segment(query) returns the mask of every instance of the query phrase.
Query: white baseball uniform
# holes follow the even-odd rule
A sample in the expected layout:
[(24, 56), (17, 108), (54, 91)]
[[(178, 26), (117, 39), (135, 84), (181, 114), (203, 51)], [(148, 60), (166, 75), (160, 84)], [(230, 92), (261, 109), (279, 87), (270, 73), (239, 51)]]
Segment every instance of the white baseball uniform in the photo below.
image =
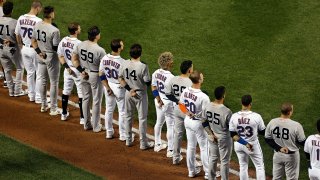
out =
[(41, 85), (40, 82), (40, 77), (38, 74), (38, 61), (36, 60), (36, 56), (37, 54), (31, 44), (31, 40), (34, 28), (37, 23), (42, 21), (43, 20), (34, 15), (27, 14), (23, 14), (25, 15), (20, 16), (17, 22), (17, 25), (15, 29), (15, 34), (20, 36), (22, 40), (23, 46), (21, 50), (22, 60), (25, 68), (27, 72), (28, 95), (30, 101), (34, 101), (36, 99), (41, 100), (39, 86)]
[[(10, 45), (8, 46), (4, 44), (0, 44), (0, 56), (1, 62), (5, 72), (5, 74), (10, 96), (19, 96), (19, 94), (24, 94), (22, 90), (23, 67), (23, 66), (20, 49), (17, 44), (16, 39), (15, 33), (14, 33), (17, 22), (18, 21), (10, 17), (0, 17), (0, 38), (3, 40), (10, 40)], [(16, 70), (16, 74), (15, 83), (14, 85), (13, 79), (11, 73), (13, 70), (15, 64)]]
[[(184, 122), (185, 116), (180, 110), (178, 105), (175, 104), (177, 103), (173, 103), (174, 109), (174, 139), (173, 160), (173, 164), (175, 164), (179, 163), (181, 151), (181, 144), (185, 130)], [(171, 80), (166, 82), (165, 87), (165, 94), (168, 95), (173, 94), (179, 101), (180, 99), (181, 94), (185, 88), (190, 87), (192, 86), (192, 82), (189, 77), (188, 77), (175, 76), (170, 79)]]
[(308, 169), (309, 175), (310, 180), (320, 180), (320, 135), (318, 134), (314, 134), (316, 135), (310, 135), (307, 139), (304, 146), (304, 150), (305, 152), (310, 154), (310, 158), (311, 168)]
[(113, 95), (109, 95), (106, 90), (106, 88), (104, 88), (104, 92), (106, 100), (105, 101), (106, 105), (105, 118), (106, 134), (107, 138), (113, 136), (114, 132), (112, 121), (113, 119), (113, 113), (115, 109), (116, 103), (118, 107), (118, 111), (119, 133), (120, 137), (118, 138), (121, 140), (125, 140), (126, 136), (124, 120), (124, 102), (125, 90), (120, 84), (118, 80), (119, 74), (120, 69), (125, 60), (119, 56), (115, 56), (110, 54), (107, 54), (102, 58), (100, 63), (99, 70), (101, 72), (103, 72), (107, 79), (108, 83), (110, 87), (113, 92)]
[(290, 119), (276, 118), (270, 121), (267, 126), (265, 134), (265, 139), (272, 139), (281, 147), (287, 147), (290, 153), (286, 154), (279, 152), (274, 152), (273, 161), (273, 179), (282, 179), (285, 171), (287, 179), (298, 179), (299, 177), (300, 158), (299, 149), (297, 142), (302, 142), (306, 139), (304, 133), (303, 128), (300, 123), (297, 122)]
[[(208, 142), (206, 134), (204, 129), (202, 125), (201, 118), (193, 117), (186, 116), (184, 122), (186, 130), (187, 138), (187, 167), (188, 165), (189, 176), (196, 173), (196, 169), (195, 163), (196, 159), (195, 154), (196, 156), (196, 149), (197, 143), (199, 143), (201, 159), (203, 166), (204, 171), (206, 176), (208, 176)], [(188, 110), (189, 111), (194, 114), (200, 114), (204, 108), (210, 101), (209, 97), (199, 89), (195, 89), (190, 87), (184, 89), (181, 95), (180, 100), (183, 104), (184, 103)]]
[(159, 105), (157, 99), (154, 99), (157, 117), (157, 120), (154, 128), (155, 142), (155, 147), (157, 146), (161, 146), (162, 142), (161, 141), (161, 130), (164, 123), (166, 121), (167, 131), (168, 148), (167, 149), (168, 153), (173, 152), (174, 125), (173, 106), (173, 102), (168, 99), (165, 94), (165, 87), (166, 83), (168, 83), (172, 77), (174, 77), (172, 73), (169, 71), (161, 69), (157, 69), (152, 75), (152, 81), (151, 85), (157, 87), (158, 92), (161, 99), (163, 103), (163, 107), (159, 107)]
[(263, 120), (261, 116), (257, 113), (250, 111), (240, 111), (233, 114), (230, 120), (229, 126), (229, 130), (237, 133), (241, 137), (253, 146), (253, 152), (249, 151), (247, 147), (237, 142), (234, 142), (234, 149), (237, 155), (239, 161), (240, 169), (240, 179), (245, 180), (249, 178), (248, 174), (248, 170), (249, 156), (255, 166), (256, 170), (256, 175), (257, 179), (265, 180), (265, 170), (262, 150), (258, 138), (258, 131), (262, 131), (266, 128)]

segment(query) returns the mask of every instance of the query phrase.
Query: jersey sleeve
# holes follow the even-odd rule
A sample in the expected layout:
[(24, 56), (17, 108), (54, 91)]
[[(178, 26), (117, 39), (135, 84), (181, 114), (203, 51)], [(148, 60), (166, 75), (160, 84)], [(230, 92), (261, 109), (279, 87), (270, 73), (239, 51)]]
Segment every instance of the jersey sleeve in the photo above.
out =
[(226, 126), (229, 126), (230, 120), (232, 116), (232, 112), (229, 108), (227, 115), (226, 116), (226, 120), (225, 123), (226, 121)]
[(257, 119), (259, 119), (258, 130), (261, 131), (265, 129), (266, 129), (264, 122), (261, 116), (262, 115), (258, 115), (259, 118)]
[(235, 127), (234, 120), (232, 120), (236, 117), (233, 115), (232, 115), (229, 122), (229, 131), (237, 132), (236, 128)]
[(164, 87), (165, 85), (165, 87), (164, 91), (166, 95), (168, 95), (172, 94), (172, 79), (174, 78), (170, 78), (170, 79), (166, 81)]
[(78, 55), (79, 53), (78, 54), (79, 50), (79, 46), (80, 42), (74, 49), (72, 53)]
[(311, 153), (311, 141), (310, 143), (311, 139), (310, 137), (312, 136), (309, 136), (306, 141), (304, 147), (304, 151), (307, 153)]
[(36, 36), (37, 38), (37, 33), (36, 28), (37, 30), (37, 25), (35, 25), (33, 32), (32, 30), (32, 34), (31, 38), (33, 39), (37, 39)]
[(147, 64), (145, 64), (145, 67), (143, 71), (143, 78), (144, 82), (150, 82), (151, 81), (150, 76), (149, 69)]
[(301, 124), (298, 124), (297, 129), (297, 140), (300, 142), (304, 141), (306, 139), (303, 128)]
[(156, 71), (152, 74), (152, 78), (151, 85), (153, 86), (157, 86), (157, 82), (155, 77)]
[(58, 46), (60, 41), (60, 31), (58, 30), (54, 32), (53, 33), (53, 46)]
[(20, 35), (20, 31), (19, 33), (21, 27), (19, 21), (20, 23), (19, 19), (20, 21), (20, 16), (17, 22), (17, 24), (15, 28), (15, 33), (16, 35)]
[(59, 56), (64, 56), (63, 51), (62, 42), (64, 41), (61, 41), (58, 46), (57, 53)]
[(104, 56), (100, 61), (99, 67), (99, 71), (102, 73), (104, 73), (104, 67), (103, 62)]
[(273, 139), (271, 131), (271, 127), (272, 121), (270, 121), (267, 126), (265, 132), (265, 138), (268, 139)]

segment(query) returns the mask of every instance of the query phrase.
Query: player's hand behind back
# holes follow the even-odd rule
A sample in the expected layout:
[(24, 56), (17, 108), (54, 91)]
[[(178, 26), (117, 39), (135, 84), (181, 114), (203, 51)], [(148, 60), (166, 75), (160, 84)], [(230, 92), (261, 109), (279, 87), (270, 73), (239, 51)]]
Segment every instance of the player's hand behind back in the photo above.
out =
[(245, 146), (249, 149), (248, 150), (252, 152), (253, 150), (253, 146), (249, 143), (248, 142)]
[(130, 95), (135, 98), (138, 99), (140, 99), (140, 97), (137, 93), (135, 89), (131, 89), (130, 91)]

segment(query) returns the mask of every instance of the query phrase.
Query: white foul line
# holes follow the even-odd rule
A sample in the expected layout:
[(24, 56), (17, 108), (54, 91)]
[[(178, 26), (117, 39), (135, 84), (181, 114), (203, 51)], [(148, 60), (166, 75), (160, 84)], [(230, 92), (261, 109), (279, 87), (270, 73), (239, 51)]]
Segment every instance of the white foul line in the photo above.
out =
[[(231, 168), (230, 167), (229, 172), (237, 176), (239, 176), (239, 172), (236, 170)], [(68, 103), (69, 104), (74, 107), (79, 108), (79, 105), (78, 104), (74, 102), (69, 100)], [(155, 137), (152, 135), (147, 133), (147, 137), (152, 140), (155, 140)], [(139, 134), (139, 130), (133, 127), (132, 130), (134, 132), (137, 134)], [(182, 152), (186, 154), (187, 150), (185, 148), (181, 148), (181, 152)], [(119, 124), (117, 120), (113, 119), (113, 123), (117, 125), (119, 125)], [(105, 115), (101, 114), (100, 113), (100, 117), (103, 119), (105, 119)], [(198, 154), (196, 154), (196, 158), (199, 159), (200, 159), (200, 155)], [(23, 85), (27, 86), (27, 84), (24, 80), (23, 83), (22, 81)], [(57, 97), (61, 102), (62, 98), (61, 96), (60, 96)], [(162, 139), (162, 143), (166, 143), (167, 145), (167, 141), (163, 140)], [(47, 91), (47, 95), (50, 95), (50, 93), (51, 92)], [(250, 178), (248, 179), (250, 180), (254, 180), (256, 179)], [(220, 164), (217, 165), (220, 166)], [(91, 113), (91, 110), (90, 111)]]

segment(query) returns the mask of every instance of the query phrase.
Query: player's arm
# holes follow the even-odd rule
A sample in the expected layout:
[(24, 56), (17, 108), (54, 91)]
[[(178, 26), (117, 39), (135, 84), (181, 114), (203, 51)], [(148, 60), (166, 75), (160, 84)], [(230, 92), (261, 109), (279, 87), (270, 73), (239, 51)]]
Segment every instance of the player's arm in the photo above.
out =
[(21, 50), (23, 46), (23, 45), (21, 36), (18, 34), (16, 34), (16, 38), (17, 44), (18, 45)]
[(112, 95), (113, 93), (113, 92), (108, 83), (108, 81), (105, 74), (103, 73), (105, 72), (99, 71), (99, 77), (101, 81), (101, 82), (106, 89), (106, 90), (108, 94), (108, 95)]
[(137, 90), (132, 89), (126, 82), (124, 79), (124, 77), (120, 74), (119, 78), (118, 79), (119, 82), (121, 86), (127, 90), (128, 91), (129, 91), (132, 97), (135, 97), (139, 99), (140, 98), (138, 94), (136, 92)]
[(245, 146), (251, 151), (252, 151), (252, 145), (249, 143), (244, 139), (240, 136), (239, 136), (237, 132), (233, 131), (230, 131), (230, 134), (233, 140)]
[(41, 52), (40, 48), (38, 46), (37, 40), (34, 38), (31, 39), (32, 46), (35, 50), (36, 52), (41, 58), (46, 59), (47, 55), (45, 53)]
[(205, 119), (203, 119), (202, 121), (201, 119), (202, 125), (208, 136), (208, 139), (212, 142), (217, 142), (217, 138), (214, 133), (211, 129), (209, 125), (209, 121)]
[(151, 87), (152, 93), (154, 97), (157, 101), (160, 107), (164, 104), (163, 103), (160, 97), (159, 92), (157, 89), (157, 87), (152, 85)]

